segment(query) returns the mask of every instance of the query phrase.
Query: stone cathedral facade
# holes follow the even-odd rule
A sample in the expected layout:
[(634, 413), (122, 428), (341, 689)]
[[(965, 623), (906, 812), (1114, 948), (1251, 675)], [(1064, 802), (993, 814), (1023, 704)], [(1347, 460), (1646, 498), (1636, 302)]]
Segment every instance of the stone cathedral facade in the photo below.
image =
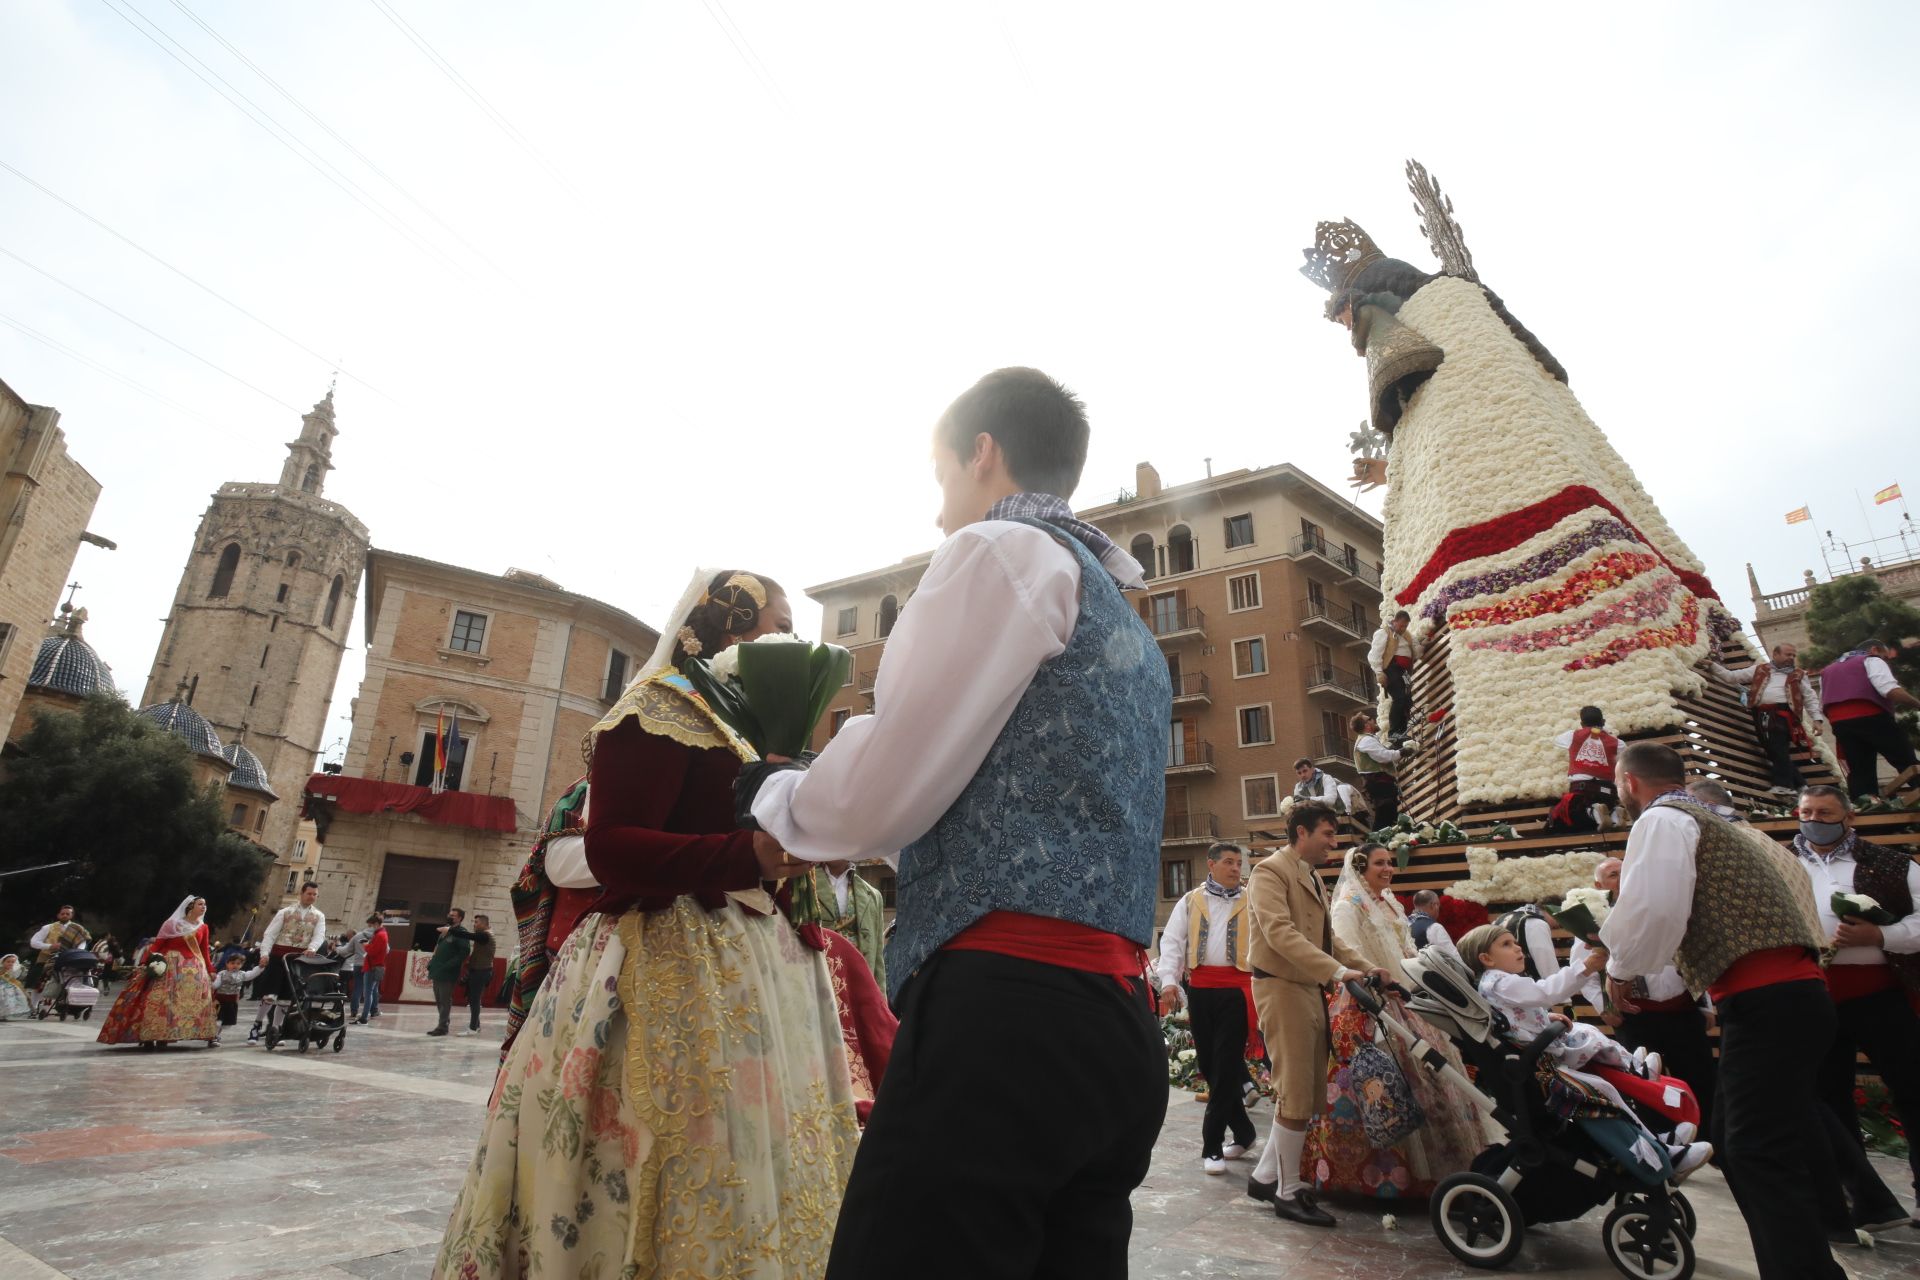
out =
[(263, 894), (276, 905), (296, 836), (304, 786), (316, 763), (369, 544), (368, 529), (354, 514), (323, 496), (336, 429), (332, 391), (303, 418), (277, 483), (228, 482), (220, 486), (199, 525), (140, 703), (163, 703), (179, 694), (230, 743), (240, 743), (257, 755), (280, 802), (271, 807), (254, 839), (273, 851), (282, 870), (270, 874)]

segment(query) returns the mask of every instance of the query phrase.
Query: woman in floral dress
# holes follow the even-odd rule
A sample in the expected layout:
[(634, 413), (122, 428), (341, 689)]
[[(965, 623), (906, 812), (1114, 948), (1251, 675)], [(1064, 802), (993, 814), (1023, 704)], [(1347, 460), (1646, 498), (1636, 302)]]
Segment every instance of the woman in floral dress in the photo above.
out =
[(208, 928), (203, 921), (206, 905), (205, 899), (189, 895), (163, 925), (113, 1005), (96, 1040), (103, 1044), (139, 1044), (148, 1049), (179, 1041), (204, 1040), (211, 1047), (218, 1034), (217, 1010), (212, 994)]
[(675, 664), (775, 630), (791, 630), (791, 610), (779, 586), (754, 574), (701, 573), (671, 616), (683, 620), (589, 737), (591, 806), (585, 832), (587, 860), (602, 895), (558, 950), (501, 1067), (473, 1164), (453, 1212), (434, 1275), (459, 1280), (500, 1277), (756, 1276), (756, 1280), (815, 1280), (822, 1276), (857, 1136), (855, 1097), (827, 956), (806, 943), (776, 907), (764, 884), (801, 870), (763, 833), (736, 829), (732, 781), (753, 750), (713, 715)]
[(0, 1023), (13, 1018), (24, 1018), (30, 1014), (30, 1003), (27, 999), (22, 981), (24, 970), (14, 953), (0, 954)]
[[(1348, 1067), (1358, 1046), (1373, 1041), (1372, 1021), (1343, 989), (1335, 997), (1328, 1012), (1332, 1051), (1328, 1079), (1328, 1105), (1308, 1131), (1301, 1176), (1315, 1188), (1379, 1198), (1425, 1198), (1445, 1176), (1467, 1169), (1485, 1141), (1479, 1110), (1454, 1084), (1417, 1066), (1399, 1039), (1389, 1034), (1383, 1044), (1399, 1066), (1425, 1116), (1425, 1125), (1393, 1148), (1372, 1149), (1363, 1130), (1359, 1102), (1349, 1084)], [(1363, 844), (1350, 852), (1334, 895), (1331, 916), (1333, 932), (1375, 967), (1384, 968), (1404, 984), (1402, 962), (1416, 954), (1404, 909), (1389, 891), (1396, 868), (1394, 853), (1379, 844)], [(1398, 1017), (1432, 1044), (1438, 1045), (1457, 1069), (1462, 1064), (1445, 1036), (1414, 1015), (1397, 995), (1388, 994)]]

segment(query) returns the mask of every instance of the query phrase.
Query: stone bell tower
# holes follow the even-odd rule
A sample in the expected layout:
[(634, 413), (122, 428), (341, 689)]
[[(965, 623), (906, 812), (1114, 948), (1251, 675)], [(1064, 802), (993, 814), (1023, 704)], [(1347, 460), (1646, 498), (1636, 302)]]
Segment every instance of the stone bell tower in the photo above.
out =
[(369, 540), (368, 530), (352, 513), (322, 496), (336, 429), (332, 390), (304, 416), (298, 438), (290, 442), (279, 483), (228, 482), (220, 486), (199, 525), (142, 698), (142, 706), (165, 702), (184, 684), (186, 702), (213, 726), (224, 741), (241, 741), (257, 755), (280, 802), (272, 806), (260, 831), (246, 833), (285, 862), (291, 851), (304, 783), (316, 766), (333, 689), (345, 647)]

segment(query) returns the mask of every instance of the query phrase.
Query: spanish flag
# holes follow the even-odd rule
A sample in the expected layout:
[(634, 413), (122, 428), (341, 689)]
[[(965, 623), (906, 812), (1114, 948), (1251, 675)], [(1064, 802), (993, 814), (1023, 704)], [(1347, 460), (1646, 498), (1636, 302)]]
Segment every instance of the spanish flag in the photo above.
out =
[(1785, 520), (1789, 525), (1811, 521), (1809, 507), (1804, 506), (1786, 514)]
[(1902, 499), (1902, 494), (1898, 483), (1876, 492), (1875, 497), (1876, 504), (1883, 504)]

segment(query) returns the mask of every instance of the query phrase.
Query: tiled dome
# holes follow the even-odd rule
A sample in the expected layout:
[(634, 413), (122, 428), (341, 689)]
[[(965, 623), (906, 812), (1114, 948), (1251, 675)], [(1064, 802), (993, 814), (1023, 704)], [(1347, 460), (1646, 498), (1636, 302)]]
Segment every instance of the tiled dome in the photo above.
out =
[(238, 741), (227, 745), (220, 754), (234, 767), (228, 779), (228, 785), (258, 791), (276, 799), (277, 795), (270, 787), (265, 768), (255, 753)]
[(191, 707), (180, 701), (152, 705), (141, 710), (139, 715), (158, 724), (187, 743), (196, 752), (216, 756), (224, 756), (223, 745), (213, 727)]
[(42, 640), (28, 678), (27, 685), (82, 697), (99, 692), (113, 693), (111, 672), (88, 643), (76, 634), (56, 634)]

